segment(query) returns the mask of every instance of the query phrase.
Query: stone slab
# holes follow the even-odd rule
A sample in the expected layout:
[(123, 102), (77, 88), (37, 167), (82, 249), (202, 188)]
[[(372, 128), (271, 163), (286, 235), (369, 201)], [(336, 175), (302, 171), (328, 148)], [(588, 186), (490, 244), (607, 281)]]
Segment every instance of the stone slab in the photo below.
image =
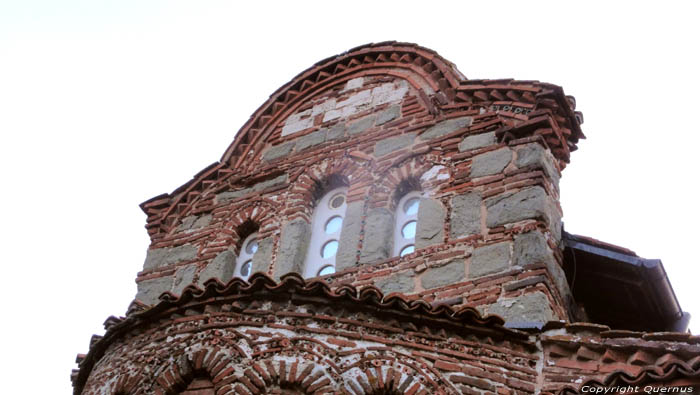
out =
[(476, 234), (481, 234), (481, 214), (482, 198), (478, 192), (472, 192), (464, 194), (457, 195), (452, 198), (451, 203), (452, 208), (450, 222), (450, 237), (453, 239), (470, 236)]
[(204, 282), (212, 278), (219, 279), (221, 282), (226, 283), (233, 277), (236, 261), (236, 255), (229, 249), (218, 254), (205, 268), (200, 271), (197, 283), (200, 287), (204, 287)]
[(429, 269), (424, 272), (421, 277), (421, 284), (423, 288), (427, 290), (463, 281), (465, 276), (465, 259), (455, 259), (443, 266)]
[(414, 277), (411, 272), (405, 272), (392, 275), (375, 283), (375, 286), (380, 289), (385, 296), (391, 293), (397, 292), (406, 294), (413, 292), (415, 288)]
[(153, 249), (149, 249), (144, 263), (144, 270), (149, 270), (181, 262), (196, 259), (198, 251), (197, 247), (190, 244), (185, 244), (176, 247)]
[(539, 144), (535, 143), (530, 143), (517, 150), (517, 156), (515, 164), (519, 168), (525, 168), (529, 167), (542, 169), (549, 178), (553, 181), (554, 185), (558, 188), (560, 178), (560, 174), (554, 163), (555, 159), (548, 153), (546, 149)]
[(279, 250), (277, 256), (274, 275), (275, 280), (279, 280), (281, 276), (287, 273), (294, 272), (301, 274), (310, 235), (310, 225), (305, 221), (301, 219), (297, 219), (284, 225), (281, 234)]
[(326, 130), (320, 130), (303, 136), (296, 140), (296, 148), (297, 152), (300, 152), (311, 147), (322, 144), (326, 141)]
[(295, 145), (295, 141), (291, 141), (286, 143), (271, 147), (263, 154), (262, 159), (265, 161), (270, 161), (284, 157), (291, 153)]
[(515, 193), (502, 195), (486, 200), (487, 212), (487, 226), (494, 227), (527, 219), (534, 219), (541, 218), (549, 220), (548, 203), (548, 197), (543, 188), (536, 186), (523, 189)]
[(360, 201), (356, 202), (348, 203), (342, 227), (336, 259), (336, 272), (353, 266), (357, 263), (360, 236), (362, 229), (362, 220), (364, 207), (364, 203)]
[(134, 297), (144, 303), (151, 305), (157, 304), (159, 301), (158, 297), (164, 292), (172, 290), (173, 276), (165, 276), (157, 278), (141, 281), (137, 283), (137, 295)]
[(408, 133), (406, 134), (392, 137), (377, 141), (374, 147), (374, 156), (378, 158), (401, 149), (408, 147), (412, 145), (415, 138), (415, 133)]
[(267, 274), (270, 267), (272, 261), (272, 257), (274, 249), (274, 242), (272, 238), (273, 237), (269, 237), (258, 241), (258, 249), (253, 256), (252, 260), (252, 264), (251, 273), (262, 272)]
[(368, 212), (365, 222), (365, 226), (364, 237), (359, 261), (361, 264), (374, 262), (380, 260), (385, 259), (391, 256), (393, 244), (393, 237), (394, 218), (391, 212), (384, 208), (377, 208)]
[(503, 173), (502, 172), (510, 162), (512, 158), (512, 153), (510, 149), (505, 147), (492, 151), (491, 151), (475, 156), (472, 161), (470, 177), (474, 178)]
[(458, 148), (460, 152), (462, 152), (485, 147), (495, 144), (497, 142), (496, 137), (494, 132), (489, 132), (480, 134), (468, 136), (459, 144)]
[(417, 224), (415, 244), (417, 250), (431, 245), (442, 244), (444, 240), (444, 227), (446, 211), (441, 202), (437, 200), (429, 198), (421, 198), (417, 218)]
[(512, 242), (501, 242), (476, 248), (472, 254), (469, 272), (469, 278), (475, 278), (495, 273), (506, 270), (511, 267), (511, 256)]
[(352, 136), (353, 135), (361, 134), (373, 126), (377, 115), (371, 115), (366, 117), (361, 118), (347, 125), (347, 133)]
[(545, 323), (556, 318), (550, 306), (550, 301), (544, 293), (538, 292), (529, 293), (515, 298), (510, 298), (502, 299), (484, 309), (487, 314), (494, 314), (500, 316), (508, 323)]
[(435, 125), (429, 128), (420, 135), (420, 140), (429, 140), (444, 136), (457, 130), (464, 127), (470, 126), (472, 123), (472, 117), (461, 117), (458, 118), (446, 120)]
[(341, 138), (345, 136), (346, 127), (345, 123), (337, 123), (337, 124), (333, 126), (329, 129), (327, 129), (326, 136), (326, 140), (328, 141), (337, 139)]
[(197, 266), (193, 264), (181, 267), (176, 271), (171, 291), (174, 295), (180, 296), (185, 287), (193, 283), (194, 276), (197, 270)]
[(377, 115), (375, 126), (379, 126), (389, 122), (399, 117), (401, 113), (399, 105), (393, 105), (388, 108)]

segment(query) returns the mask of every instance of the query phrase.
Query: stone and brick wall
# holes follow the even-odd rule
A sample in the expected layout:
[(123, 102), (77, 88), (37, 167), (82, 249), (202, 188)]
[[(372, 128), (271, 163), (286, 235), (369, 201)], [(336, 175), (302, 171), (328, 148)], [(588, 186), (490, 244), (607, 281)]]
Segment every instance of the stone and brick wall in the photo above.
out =
[[(167, 291), (177, 295), (190, 283), (201, 285), (210, 278), (230, 281), (241, 241), (255, 229), (261, 245), (253, 260), (253, 270), (278, 278), (288, 272), (302, 273), (310, 232), (310, 221), (316, 199), (332, 185), (343, 184), (348, 187), (348, 206), (340, 238), (335, 274), (325, 277), (330, 284), (375, 285), (386, 292), (401, 292), (428, 302), (477, 307), (483, 311), (503, 315), (508, 321), (528, 323), (570, 318), (570, 293), (561, 266), (561, 230), (558, 182), (563, 161), (554, 155), (540, 128), (520, 130), (519, 125), (528, 125), (525, 111), (513, 112), (487, 106), (438, 112), (429, 96), (436, 93), (428, 83), (410, 74), (386, 73), (345, 77), (342, 82), (321, 89), (290, 107), (285, 116), (263, 131), (236, 172), (218, 167), (216, 179), (206, 182), (201, 192), (189, 195), (191, 201), (160, 211), (159, 228), (154, 228), (153, 201), (146, 204), (152, 241), (142, 272), (138, 274), (138, 299), (148, 304), (156, 303), (159, 295)], [(415, 252), (402, 258), (392, 257), (395, 204), (403, 193), (419, 189), (421, 196)], [(518, 108), (537, 109), (534, 104), (520, 103)]]
[(384, 296), (374, 287), (358, 289), (348, 286), (333, 291), (322, 282), (306, 282), (297, 275), (286, 275), (279, 284), (258, 273), (252, 277), (250, 285), (236, 280), (226, 285), (213, 281), (208, 281), (205, 292), (189, 286), (180, 298), (169, 297), (153, 308), (131, 312), (126, 319), (111, 318), (105, 323), (107, 335), (94, 338), (88, 355), (79, 356), (80, 369), (74, 376), (75, 393), (90, 394), (318, 394), (547, 394), (576, 393), (582, 383), (595, 386), (629, 384), (644, 386), (666, 384), (700, 388), (700, 339), (687, 334), (669, 333), (646, 334), (627, 331), (614, 331), (601, 325), (560, 323), (533, 334), (503, 328), (501, 319), (494, 316), (482, 317), (473, 309), (456, 310), (445, 306), (431, 307), (420, 301), (411, 301), (398, 296)]
[[(468, 80), (450, 63), (427, 48), (394, 42), (365, 45), (312, 66), (274, 93), (252, 116), (220, 159), (178, 189), (143, 203), (151, 245), (137, 281), (138, 292), (124, 318), (108, 317), (105, 336), (93, 336), (88, 354), (78, 356), (79, 367), (71, 376), (76, 394), (357, 394), (521, 394), (576, 393), (585, 385), (646, 384), (700, 386), (700, 338), (687, 334), (620, 331), (589, 323), (570, 323), (578, 318), (562, 265), (562, 239), (559, 177), (580, 137), (582, 117), (560, 87), (535, 81)], [(315, 203), (327, 190), (347, 186), (347, 208), (341, 231), (335, 273), (316, 279), (301, 279)], [(391, 257), (396, 206), (401, 197), (417, 190), (421, 196), (414, 252), (402, 257)], [(253, 258), (250, 283), (231, 276), (244, 238), (257, 232), (259, 247)]]

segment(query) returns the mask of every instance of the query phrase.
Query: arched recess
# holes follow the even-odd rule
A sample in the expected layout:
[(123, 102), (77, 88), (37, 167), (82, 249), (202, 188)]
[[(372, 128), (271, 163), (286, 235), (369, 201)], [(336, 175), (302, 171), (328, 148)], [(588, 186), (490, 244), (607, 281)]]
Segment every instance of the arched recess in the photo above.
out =
[(285, 394), (287, 395), (298, 394), (329, 393), (335, 393), (341, 384), (328, 371), (324, 366), (304, 359), (273, 358), (247, 363), (252, 366), (236, 376), (229, 379), (223, 389), (238, 393)]
[(449, 381), (423, 366), (420, 362), (409, 356), (391, 352), (392, 356), (378, 357), (372, 356), (370, 360), (355, 365), (343, 372), (342, 376), (345, 386), (351, 393), (371, 395), (389, 395), (410, 393), (415, 394), (419, 393), (432, 394), (456, 394), (460, 392), (449, 384)]
[(237, 364), (236, 358), (240, 359), (241, 355), (235, 348), (231, 349), (202, 349), (192, 354), (182, 354), (164, 368), (160, 369), (151, 385), (149, 392), (175, 395), (185, 393), (193, 382), (196, 386), (205, 387), (211, 382), (214, 393), (221, 390), (224, 386), (223, 381), (234, 374), (224, 370), (224, 366)]

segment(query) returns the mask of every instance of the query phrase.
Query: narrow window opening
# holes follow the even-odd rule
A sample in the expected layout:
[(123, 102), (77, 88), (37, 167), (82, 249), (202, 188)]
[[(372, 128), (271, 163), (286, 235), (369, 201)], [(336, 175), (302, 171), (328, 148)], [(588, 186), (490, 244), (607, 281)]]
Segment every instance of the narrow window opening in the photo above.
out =
[(234, 270), (234, 276), (247, 280), (251, 273), (252, 269), (252, 261), (254, 256), (258, 249), (258, 240), (257, 233), (253, 233), (246, 237), (246, 238), (242, 244), (240, 252), (236, 262), (236, 266)]
[(335, 265), (336, 257), (340, 243), (340, 235), (347, 205), (347, 187), (340, 187), (332, 190), (322, 196), (314, 210), (312, 221), (312, 231), (305, 261), (304, 277), (306, 278), (331, 274), (335, 272)]
[(420, 201), (420, 194), (417, 190), (406, 194), (400, 199), (396, 207), (394, 239), (394, 256), (398, 256), (402, 257), (415, 251), (415, 240), (417, 229), (417, 218)]

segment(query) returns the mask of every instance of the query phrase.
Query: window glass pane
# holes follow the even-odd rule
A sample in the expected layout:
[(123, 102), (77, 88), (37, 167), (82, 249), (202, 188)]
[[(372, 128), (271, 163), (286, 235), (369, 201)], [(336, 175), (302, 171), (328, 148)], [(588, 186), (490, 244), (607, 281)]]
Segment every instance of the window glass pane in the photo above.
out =
[(416, 221), (408, 221), (402, 228), (402, 236), (406, 239), (414, 239), (416, 234)]
[(408, 254), (410, 254), (414, 252), (415, 250), (415, 246), (413, 245), (408, 245), (401, 250), (400, 255), (402, 257)]
[(258, 248), (258, 244), (257, 239), (254, 238), (248, 242), (245, 248), (246, 253), (250, 254), (254, 254), (257, 250)]
[(340, 208), (345, 202), (345, 195), (343, 194), (337, 194), (331, 198), (329, 204), (330, 208), (335, 209)]
[(416, 215), (418, 211), (420, 200), (419, 198), (415, 197), (407, 200), (404, 204), (403, 209), (406, 215)]
[(342, 221), (342, 217), (338, 216), (335, 216), (330, 219), (327, 222), (325, 226), (325, 232), (328, 234), (332, 234), (337, 232), (341, 229)]
[(318, 272), (318, 276), (322, 276), (335, 273), (335, 269), (333, 266), (329, 265), (328, 265), (324, 267)]
[(240, 271), (241, 276), (245, 277), (249, 275), (251, 270), (252, 262), (251, 260), (248, 260), (241, 266)]
[(332, 257), (335, 256), (338, 248), (338, 241), (334, 240), (332, 240), (328, 242), (323, 246), (321, 253), (322, 258), (327, 259)]

